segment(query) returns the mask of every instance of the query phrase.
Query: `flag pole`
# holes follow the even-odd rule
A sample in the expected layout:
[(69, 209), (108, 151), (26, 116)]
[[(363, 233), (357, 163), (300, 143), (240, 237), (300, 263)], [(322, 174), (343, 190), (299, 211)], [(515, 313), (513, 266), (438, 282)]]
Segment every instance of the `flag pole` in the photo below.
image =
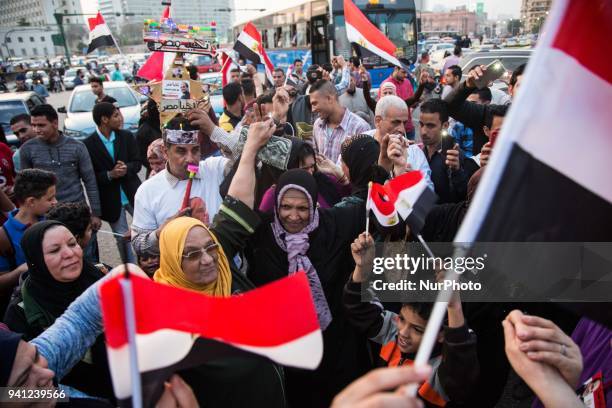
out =
[[(414, 360), (414, 366), (425, 366), (429, 360), (447, 311), (448, 304), (453, 293), (453, 289), (443, 289), (439, 291), (427, 324), (421, 343)], [(446, 271), (444, 279), (454, 282), (460, 276), (455, 272), (453, 268)], [(418, 384), (410, 384), (406, 390), (406, 394), (410, 396), (415, 397), (417, 393)], [(467, 247), (460, 246), (455, 251), (455, 257), (464, 257), (467, 253)]]
[(130, 364), (130, 368), (132, 391), (132, 408), (143, 408), (141, 378), (138, 363), (138, 359), (136, 341), (136, 323), (132, 283), (128, 266), (128, 240), (123, 240), (123, 251), (124, 277), (120, 281), (124, 303), (124, 311), (126, 323)]
[[(104, 23), (107, 24), (108, 29), (112, 39), (115, 44), (115, 45), (121, 56), (121, 57), (125, 59), (125, 57), (120, 48), (117, 41), (111, 31), (110, 28), (106, 22), (106, 20), (104, 20)], [(99, 9), (98, 12), (101, 16), (101, 12)]]
[(368, 193), (366, 201), (366, 225), (365, 229), (366, 239), (368, 238), (369, 234), (369, 230), (370, 216), (369, 218), (371, 207), (371, 195), (372, 183), (371, 180), (368, 184)]

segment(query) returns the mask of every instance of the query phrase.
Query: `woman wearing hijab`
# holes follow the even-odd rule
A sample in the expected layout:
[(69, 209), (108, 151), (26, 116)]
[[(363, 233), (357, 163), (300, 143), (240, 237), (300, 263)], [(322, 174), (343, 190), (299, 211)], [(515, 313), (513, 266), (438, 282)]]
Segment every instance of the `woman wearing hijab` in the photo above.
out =
[[(211, 296), (225, 297), (252, 290), (255, 286), (229, 262), (244, 246), (260, 220), (253, 211), (255, 175), (252, 170), (257, 152), (273, 132), (273, 121), (252, 125), (254, 129), (263, 130), (257, 134), (250, 132), (241, 160), (227, 195), (210, 228), (197, 219), (189, 217), (178, 217), (168, 222), (161, 231), (159, 239), (160, 266), (152, 278), (157, 282), (194, 291)], [(248, 356), (234, 357), (223, 357), (204, 363), (197, 367), (180, 372), (181, 377), (190, 385), (202, 405), (209, 407), (241, 407), (245, 406), (286, 407), (283, 372), (282, 368), (265, 359)]]
[[(28, 265), (28, 275), (22, 284), (20, 294), (13, 299), (7, 310), (4, 321), (12, 331), (24, 334), (24, 339), (29, 340), (37, 336), (53, 324), (56, 319), (63, 314), (70, 304), (90, 286), (104, 275), (92, 264), (83, 260), (83, 251), (70, 231), (58, 221), (43, 221), (33, 225), (27, 229), (22, 238), (21, 245)], [(63, 378), (62, 382), (90, 395), (106, 398), (114, 398), (109, 374), (103, 337), (99, 336), (86, 357), (82, 360)]]
[(167, 156), (163, 148), (164, 144), (162, 138), (155, 140), (149, 144), (146, 153), (146, 161), (147, 159), (149, 173), (147, 177), (148, 178), (152, 177), (159, 172), (166, 168)]

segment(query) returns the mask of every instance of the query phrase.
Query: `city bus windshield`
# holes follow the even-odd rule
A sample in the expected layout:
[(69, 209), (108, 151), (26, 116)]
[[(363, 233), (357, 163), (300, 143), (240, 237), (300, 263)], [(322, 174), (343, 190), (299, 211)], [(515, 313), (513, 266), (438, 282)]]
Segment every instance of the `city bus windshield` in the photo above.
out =
[[(414, 13), (406, 11), (386, 10), (378, 10), (376, 11), (367, 11), (364, 13), (367, 17), (385, 36), (391, 40), (398, 49), (398, 57), (415, 61), (416, 57), (415, 52), (415, 46), (416, 42), (414, 26)], [(335, 33), (335, 40), (336, 54), (343, 55), (346, 59), (352, 55), (350, 44), (346, 35), (345, 20), (343, 15), (334, 15)], [(388, 63), (378, 57), (364, 57), (363, 62), (367, 65), (371, 66), (378, 65), (386, 65)]]

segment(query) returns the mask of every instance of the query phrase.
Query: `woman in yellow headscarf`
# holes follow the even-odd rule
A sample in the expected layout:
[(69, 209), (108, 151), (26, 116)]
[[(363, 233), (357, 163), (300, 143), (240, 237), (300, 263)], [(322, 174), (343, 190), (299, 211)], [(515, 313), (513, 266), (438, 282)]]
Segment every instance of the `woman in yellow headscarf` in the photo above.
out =
[(160, 268), (154, 273), (154, 281), (195, 291), (214, 296), (227, 296), (231, 295), (232, 275), (227, 257), (216, 236), (199, 220), (189, 217), (178, 217), (167, 224), (163, 229), (160, 235)]

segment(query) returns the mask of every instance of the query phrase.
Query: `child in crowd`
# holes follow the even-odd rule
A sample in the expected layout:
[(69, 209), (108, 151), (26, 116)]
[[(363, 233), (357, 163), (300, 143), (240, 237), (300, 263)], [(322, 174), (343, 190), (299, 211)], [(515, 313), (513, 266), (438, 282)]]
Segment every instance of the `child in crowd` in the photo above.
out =
[[(361, 283), (366, 281), (367, 266), (372, 264), (374, 253), (374, 243), (371, 237), (363, 233), (350, 245), (356, 267), (345, 287), (343, 301), (351, 323), (366, 334), (371, 340), (381, 345), (380, 356), (382, 364), (391, 367), (411, 365), (419, 348), (433, 305), (429, 303), (403, 303), (399, 315), (384, 309), (379, 301), (375, 297), (369, 302), (361, 302)], [(429, 364), (433, 368), (432, 373), (426, 382), (420, 385), (418, 396), (430, 407), (443, 407), (450, 401), (458, 403), (465, 401), (474, 389), (479, 373), (475, 334), (469, 330), (465, 322), (459, 297), (456, 293), (448, 304), (448, 321), (438, 336)]]
[(38, 169), (26, 169), (17, 173), (13, 191), (19, 208), (13, 210), (8, 214), (8, 218), (0, 230), (0, 310), (3, 314), (10, 298), (11, 291), (18, 284), (21, 273), (27, 271), (27, 266), (21, 246), (21, 239), (26, 229), (33, 224), (42, 220), (49, 209), (57, 203), (55, 195), (57, 179), (53, 173)]

